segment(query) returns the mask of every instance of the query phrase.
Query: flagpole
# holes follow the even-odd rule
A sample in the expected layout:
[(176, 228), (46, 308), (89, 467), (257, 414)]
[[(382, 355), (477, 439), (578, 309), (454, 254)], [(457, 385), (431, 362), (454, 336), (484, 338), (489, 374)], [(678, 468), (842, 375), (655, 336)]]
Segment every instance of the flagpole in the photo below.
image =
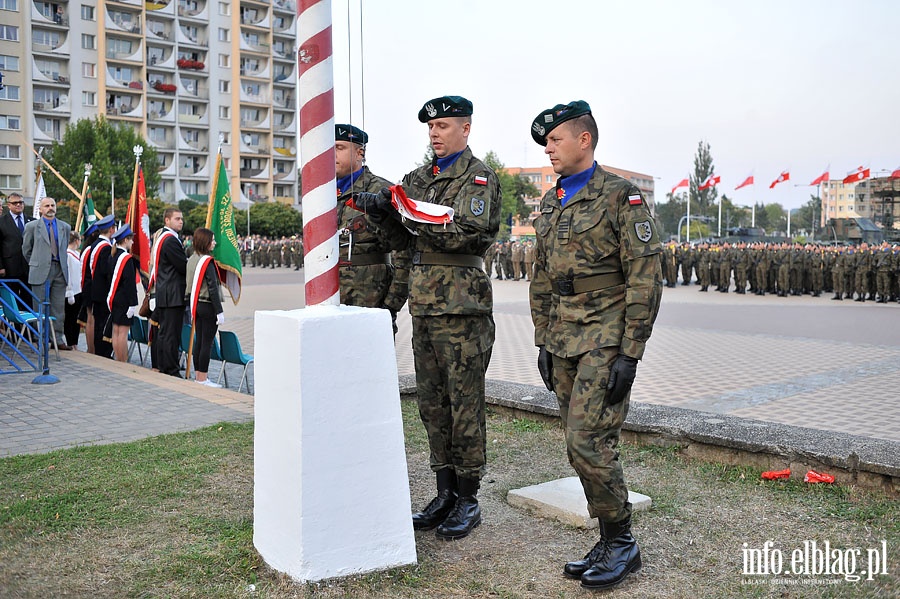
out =
[(136, 160), (133, 179), (133, 183), (128, 205), (126, 212), (125, 222), (130, 224), (133, 228), (140, 224), (135, 222), (134, 215), (137, 199), (137, 190), (138, 178), (141, 162), (141, 156), (143, 152), (143, 147), (139, 145), (135, 145), (133, 148)]
[(33, 210), (33, 216), (36, 220), (40, 215), (39, 209), (41, 198), (36, 197), (40, 184), (42, 172), (42, 153), (44, 148), (42, 147), (38, 153), (37, 167), (34, 190), (35, 190), (35, 194)]
[(721, 230), (722, 216), (722, 197), (719, 197), (718, 206), (718, 222), (717, 220), (718, 226), (717, 228), (718, 232), (718, 237), (721, 237), (722, 229)]
[[(220, 166), (222, 162), (222, 145), (224, 141), (224, 134), (220, 132), (218, 138), (218, 144), (216, 158), (216, 165), (214, 171), (210, 194), (208, 200), (208, 208), (205, 227), (209, 228), (211, 224), (214, 206), (214, 199), (216, 198), (218, 178), (220, 171)], [(249, 202), (248, 204), (248, 212), (249, 210)]]
[(70, 182), (66, 179), (48, 162), (42, 158), (40, 153), (29, 143), (25, 136), (19, 133), (19, 136), (25, 145), (41, 160), (43, 164), (46, 164), (48, 168), (74, 195), (80, 199), (82, 199), (82, 197)]
[(75, 225), (74, 230), (80, 232), (83, 219), (83, 214), (88, 183), (89, 176), (92, 169), (92, 164), (87, 162), (84, 166), (84, 178), (82, 192)]
[(686, 240), (689, 244), (690, 240), (690, 232), (691, 228), (690, 217), (691, 204), (690, 187), (690, 183), (688, 184), (687, 199), (687, 227)]

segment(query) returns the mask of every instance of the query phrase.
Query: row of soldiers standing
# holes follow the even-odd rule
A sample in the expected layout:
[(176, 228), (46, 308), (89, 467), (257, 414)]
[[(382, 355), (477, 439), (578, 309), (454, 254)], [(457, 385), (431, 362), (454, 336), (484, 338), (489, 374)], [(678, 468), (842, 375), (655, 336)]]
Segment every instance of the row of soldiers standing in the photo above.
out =
[(294, 270), (299, 270), (303, 265), (303, 244), (302, 239), (296, 235), (289, 237), (283, 236), (279, 239), (256, 235), (246, 237), (238, 237), (242, 266), (247, 266), (248, 260), (252, 267), (272, 268), (281, 267), (289, 268), (293, 265)]
[(485, 270), (490, 278), (495, 271), (497, 279), (531, 280), (534, 266), (534, 243), (531, 239), (523, 241), (508, 241), (504, 242), (498, 241), (488, 248), (484, 258)]
[(882, 303), (900, 300), (900, 246), (886, 243), (870, 246), (866, 243), (848, 246), (826, 246), (818, 244), (746, 242), (713, 244), (703, 242), (698, 245), (669, 243), (662, 255), (664, 276), (668, 287), (675, 287), (680, 269), (683, 285), (688, 285), (694, 274), (703, 293), (712, 285), (717, 291), (728, 293), (733, 278), (736, 293), (743, 294), (748, 291), (757, 295), (772, 293), (781, 296), (810, 294), (816, 298), (823, 293), (834, 293), (833, 300), (852, 299), (861, 302), (872, 300)]

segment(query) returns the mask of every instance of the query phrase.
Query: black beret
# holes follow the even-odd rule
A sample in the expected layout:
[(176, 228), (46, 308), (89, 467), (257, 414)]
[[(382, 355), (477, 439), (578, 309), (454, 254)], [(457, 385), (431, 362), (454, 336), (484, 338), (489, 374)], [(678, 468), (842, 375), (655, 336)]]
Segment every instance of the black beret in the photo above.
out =
[(368, 143), (368, 137), (367, 133), (355, 126), (347, 124), (335, 124), (335, 141), (346, 141), (362, 145)]
[(418, 118), (420, 122), (425, 123), (432, 119), (448, 117), (461, 117), (473, 115), (473, 106), (472, 102), (461, 96), (442, 96), (429, 101), (420, 110), (418, 114)]
[(560, 124), (564, 122), (583, 115), (591, 114), (591, 109), (587, 102), (579, 100), (564, 105), (559, 104), (549, 109), (542, 111), (534, 120), (531, 127), (531, 133), (534, 140), (542, 146), (546, 146), (546, 135)]

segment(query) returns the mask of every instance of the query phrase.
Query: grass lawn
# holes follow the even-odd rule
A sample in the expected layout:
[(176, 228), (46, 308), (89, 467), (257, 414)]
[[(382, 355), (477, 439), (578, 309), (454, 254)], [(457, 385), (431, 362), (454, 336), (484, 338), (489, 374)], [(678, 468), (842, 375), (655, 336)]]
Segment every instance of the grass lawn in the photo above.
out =
[[(563, 562), (582, 557), (597, 539), (597, 532), (574, 529), (512, 509), (505, 500), (508, 490), (574, 474), (566, 460), (560, 427), (489, 413), (489, 469), (480, 493), (485, 522), (467, 539), (450, 543), (437, 540), (432, 532), (416, 532), (419, 565), (318, 583), (297, 584), (265, 566), (252, 545), (253, 425), (224, 425), (125, 444), (87, 447), (0, 460), (0, 597), (541, 597), (583, 597), (592, 595), (561, 575)], [(783, 481), (761, 481), (757, 470), (688, 461), (674, 448), (624, 446), (621, 451), (630, 488), (653, 497), (653, 509), (635, 516), (634, 532), (641, 545), (645, 568), (603, 597), (900, 597), (896, 557), (900, 548), (900, 509), (894, 497), (867, 489)], [(888, 574), (852, 582), (841, 576), (743, 576), (743, 548), (761, 548), (768, 539), (783, 553), (785, 570), (790, 568), (791, 552), (812, 540), (850, 556), (853, 548), (861, 549), (854, 571), (866, 570), (867, 549), (887, 548)], [(420, 509), (433, 496), (433, 476), (428, 468), (427, 442), (414, 404), (402, 402), (413, 507)]]

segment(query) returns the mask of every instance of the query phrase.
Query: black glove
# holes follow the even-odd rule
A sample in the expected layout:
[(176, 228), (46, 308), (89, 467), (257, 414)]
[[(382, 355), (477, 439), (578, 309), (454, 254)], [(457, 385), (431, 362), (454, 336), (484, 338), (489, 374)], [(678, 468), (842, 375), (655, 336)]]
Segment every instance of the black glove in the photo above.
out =
[(537, 364), (540, 375), (548, 391), (554, 391), (552, 376), (552, 354), (545, 349), (545, 346), (539, 346), (539, 352)]
[(391, 201), (391, 191), (386, 187), (381, 189), (380, 193), (360, 192), (353, 193), (351, 196), (356, 206), (359, 210), (368, 214), (385, 214), (393, 208)]
[(609, 379), (607, 386), (607, 391), (611, 391), (609, 394), (608, 403), (612, 405), (617, 404), (624, 400), (631, 388), (636, 375), (638, 360), (620, 353), (616, 359), (611, 369)]

